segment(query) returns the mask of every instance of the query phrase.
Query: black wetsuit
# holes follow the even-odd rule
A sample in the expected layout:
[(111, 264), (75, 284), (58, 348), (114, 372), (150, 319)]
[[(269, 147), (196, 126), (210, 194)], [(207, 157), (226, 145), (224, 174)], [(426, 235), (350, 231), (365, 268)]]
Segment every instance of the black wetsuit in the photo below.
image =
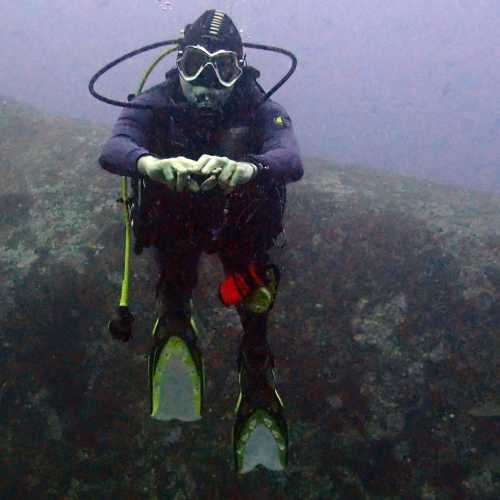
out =
[[(103, 168), (118, 175), (137, 177), (137, 161), (141, 156), (150, 154), (163, 158), (182, 156), (196, 160), (203, 154), (225, 156), (238, 161), (247, 161), (260, 164), (260, 171), (252, 181), (235, 189), (230, 195), (226, 195), (217, 187), (209, 191), (196, 193), (171, 191), (166, 185), (147, 180), (144, 215), (147, 222), (143, 237), (145, 245), (154, 247), (160, 275), (178, 290), (188, 293), (196, 286), (198, 262), (202, 252), (217, 253), (227, 273), (242, 270), (251, 262), (268, 263), (267, 251), (281, 230), (286, 194), (285, 184), (299, 180), (304, 174), (298, 146), (290, 118), (284, 108), (270, 99), (260, 106), (256, 106), (263, 93), (256, 81), (257, 71), (248, 67), (237, 83), (221, 115), (215, 121), (190, 112), (180, 87), (177, 69), (169, 71), (164, 82), (137, 96), (133, 102), (156, 105), (157, 110), (124, 109), (113, 129), (112, 136), (105, 145), (99, 160)], [(186, 113), (170, 113), (158, 108), (170, 103), (185, 105)]]

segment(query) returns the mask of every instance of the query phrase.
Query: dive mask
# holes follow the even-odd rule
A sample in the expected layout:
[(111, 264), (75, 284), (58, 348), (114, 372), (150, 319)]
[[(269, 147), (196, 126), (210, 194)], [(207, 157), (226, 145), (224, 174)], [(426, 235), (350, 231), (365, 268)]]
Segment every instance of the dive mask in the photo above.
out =
[(187, 46), (180, 51), (177, 59), (177, 67), (183, 79), (187, 82), (191, 82), (197, 79), (199, 76), (208, 65), (212, 66), (218, 81), (224, 87), (231, 87), (236, 82), (243, 72), (243, 68), (245, 61), (245, 57), (239, 59), (236, 52), (225, 50), (219, 50), (212, 53), (200, 45), (194, 46)]

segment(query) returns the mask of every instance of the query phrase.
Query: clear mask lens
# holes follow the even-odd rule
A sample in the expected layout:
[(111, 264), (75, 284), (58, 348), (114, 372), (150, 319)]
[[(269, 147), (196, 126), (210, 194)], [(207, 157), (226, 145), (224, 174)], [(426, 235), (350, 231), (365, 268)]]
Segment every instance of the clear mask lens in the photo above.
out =
[(210, 53), (201, 47), (187, 46), (177, 61), (178, 68), (181, 73), (183, 78), (187, 81), (191, 81), (197, 78), (209, 63), (212, 66), (220, 83), (224, 86), (229, 86), (233, 85), (242, 73), (242, 68), (236, 53), (229, 51), (218, 51), (214, 53)]

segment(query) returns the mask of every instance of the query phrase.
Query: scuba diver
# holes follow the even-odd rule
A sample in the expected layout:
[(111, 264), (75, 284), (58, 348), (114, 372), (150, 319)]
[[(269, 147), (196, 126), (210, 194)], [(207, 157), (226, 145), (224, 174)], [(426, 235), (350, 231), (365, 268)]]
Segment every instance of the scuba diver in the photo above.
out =
[[(167, 72), (165, 81), (129, 99), (132, 105), (122, 111), (99, 158), (100, 165), (108, 172), (133, 179), (141, 188), (140, 204), (132, 218), (136, 247), (151, 247), (157, 266), (156, 311), (149, 365), (151, 416), (158, 419), (192, 421), (201, 418), (203, 411), (204, 374), (202, 354), (198, 346), (199, 330), (193, 310), (192, 294), (197, 284), (199, 259), (202, 253), (216, 254), (222, 263), (225, 277), (219, 287), (219, 297), (225, 306), (235, 306), (243, 328), (237, 362), (240, 390), (237, 400), (233, 437), (235, 467), (241, 474), (260, 464), (272, 470), (283, 470), (288, 460), (288, 431), (281, 398), (276, 387), (275, 362), (267, 338), (267, 321), (276, 297), (280, 276), (278, 267), (272, 263), (268, 252), (282, 237), (287, 183), (298, 181), (303, 176), (303, 168), (290, 117), (283, 107), (270, 99), (263, 99), (265, 92), (257, 81), (260, 72), (247, 64), (240, 33), (229, 16), (217, 10), (208, 10), (185, 28), (183, 37), (178, 40), (176, 66)], [(125, 341), (131, 337), (116, 330), (113, 335)]]

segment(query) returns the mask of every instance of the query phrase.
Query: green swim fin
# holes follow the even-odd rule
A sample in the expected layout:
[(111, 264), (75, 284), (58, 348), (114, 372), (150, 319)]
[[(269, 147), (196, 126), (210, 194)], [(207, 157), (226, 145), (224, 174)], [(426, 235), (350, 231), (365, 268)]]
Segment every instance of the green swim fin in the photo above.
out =
[(246, 370), (243, 364), (239, 371), (240, 391), (236, 408), (237, 415), (233, 431), (233, 448), (236, 472), (243, 474), (250, 471), (259, 464), (271, 470), (280, 471), (286, 468), (288, 461), (288, 428), (283, 412), (283, 402), (275, 386), (275, 374), (272, 359), (265, 368), (253, 373)]
[(197, 345), (198, 327), (196, 320), (191, 318), (190, 327), (182, 334), (169, 335), (159, 318), (156, 322), (153, 329), (153, 336), (157, 341), (148, 359), (148, 364), (150, 399), (150, 413), (152, 418), (165, 421), (176, 419), (183, 421), (195, 421), (202, 418), (204, 390), (204, 367), (201, 353)]

